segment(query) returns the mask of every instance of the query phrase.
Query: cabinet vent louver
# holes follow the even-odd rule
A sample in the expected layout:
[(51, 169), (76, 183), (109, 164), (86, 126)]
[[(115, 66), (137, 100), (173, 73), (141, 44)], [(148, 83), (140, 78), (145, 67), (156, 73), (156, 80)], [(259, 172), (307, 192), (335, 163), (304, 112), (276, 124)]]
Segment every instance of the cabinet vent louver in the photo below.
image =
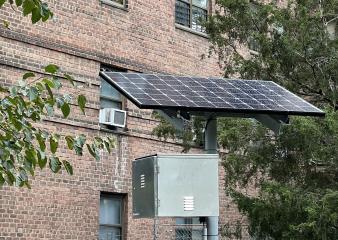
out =
[(185, 196), (184, 199), (184, 211), (193, 211), (194, 209), (194, 197), (192, 196)]

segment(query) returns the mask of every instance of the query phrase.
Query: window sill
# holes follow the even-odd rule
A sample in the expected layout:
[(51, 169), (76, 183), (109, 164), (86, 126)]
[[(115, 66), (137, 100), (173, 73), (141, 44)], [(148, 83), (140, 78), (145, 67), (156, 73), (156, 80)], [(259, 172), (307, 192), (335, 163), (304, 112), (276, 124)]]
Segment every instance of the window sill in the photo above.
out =
[(187, 27), (181, 25), (176, 23), (175, 26), (176, 29), (178, 29), (194, 34), (205, 38), (209, 38), (209, 36), (205, 33), (200, 32)]
[(258, 56), (259, 54), (259, 52), (251, 49), (249, 49), (249, 53), (254, 56)]
[(101, 4), (105, 4), (118, 9), (126, 11), (130, 11), (129, 10), (126, 5), (123, 5), (118, 3), (111, 0), (100, 0)]
[(111, 126), (112, 127), (107, 126), (103, 124), (99, 124), (99, 130), (103, 132), (115, 134), (120, 135), (126, 135), (128, 132), (128, 128), (126, 127), (123, 128)]

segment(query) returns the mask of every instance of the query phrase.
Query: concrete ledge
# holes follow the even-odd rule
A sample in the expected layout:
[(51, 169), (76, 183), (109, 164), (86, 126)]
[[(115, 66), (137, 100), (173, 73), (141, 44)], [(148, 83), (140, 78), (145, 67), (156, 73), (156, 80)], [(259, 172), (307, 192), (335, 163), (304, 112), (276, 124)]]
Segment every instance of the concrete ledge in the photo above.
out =
[(184, 26), (176, 23), (175, 26), (176, 29), (178, 29), (194, 34), (208, 39), (209, 37), (206, 33), (200, 32)]

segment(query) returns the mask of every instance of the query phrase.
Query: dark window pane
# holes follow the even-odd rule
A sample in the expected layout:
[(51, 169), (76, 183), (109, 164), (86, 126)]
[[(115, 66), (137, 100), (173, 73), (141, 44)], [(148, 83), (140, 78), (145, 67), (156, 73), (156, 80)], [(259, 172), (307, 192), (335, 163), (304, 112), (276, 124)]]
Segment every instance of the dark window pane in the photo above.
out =
[(122, 103), (120, 102), (107, 99), (101, 98), (100, 103), (100, 107), (103, 108), (109, 108), (122, 109)]
[(189, 27), (190, 27), (190, 4), (183, 1), (177, 0), (176, 3), (175, 11), (175, 15), (176, 23), (177, 23), (184, 26)]
[(122, 228), (114, 227), (104, 226), (100, 226), (99, 239), (100, 240), (122, 240), (121, 229)]
[(100, 224), (107, 225), (121, 225), (121, 219), (122, 203), (122, 199), (120, 198), (116, 198), (109, 196), (101, 196), (100, 203)]
[(122, 5), (124, 5), (124, 0), (113, 0), (111, 1), (116, 2)]
[(111, 85), (109, 83), (102, 79), (101, 82), (101, 96), (103, 96), (110, 97), (115, 99), (120, 100), (122, 99), (122, 95)]
[(115, 111), (115, 114), (114, 119), (115, 123), (119, 124), (120, 125), (124, 125), (125, 121), (125, 114), (121, 112)]
[(205, 32), (205, 28), (200, 24), (204, 21), (207, 20), (207, 10), (199, 8), (200, 7), (194, 7), (193, 5), (192, 10), (192, 29), (201, 32)]
[(175, 233), (176, 235), (175, 240), (203, 240), (203, 225), (200, 223), (199, 218), (176, 218), (176, 226)]
[(248, 45), (249, 49), (255, 52), (259, 52), (260, 50), (260, 45), (258, 40), (252, 37), (249, 37), (248, 40)]
[(208, 0), (192, 0), (193, 5), (203, 8), (207, 9), (208, 7)]

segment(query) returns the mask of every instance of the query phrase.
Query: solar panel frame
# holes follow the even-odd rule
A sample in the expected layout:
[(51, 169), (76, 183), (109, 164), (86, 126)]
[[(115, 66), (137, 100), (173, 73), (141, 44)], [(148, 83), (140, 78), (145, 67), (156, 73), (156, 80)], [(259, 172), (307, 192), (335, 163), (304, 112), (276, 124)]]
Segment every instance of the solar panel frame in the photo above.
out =
[(271, 81), (230, 79), (163, 75), (116, 72), (100, 72), (101, 76), (112, 84), (119, 92), (125, 96), (138, 107), (142, 109), (172, 109), (191, 112), (237, 113), (292, 115), (315, 116), (325, 116), (324, 112), (304, 100), (286, 89)]

